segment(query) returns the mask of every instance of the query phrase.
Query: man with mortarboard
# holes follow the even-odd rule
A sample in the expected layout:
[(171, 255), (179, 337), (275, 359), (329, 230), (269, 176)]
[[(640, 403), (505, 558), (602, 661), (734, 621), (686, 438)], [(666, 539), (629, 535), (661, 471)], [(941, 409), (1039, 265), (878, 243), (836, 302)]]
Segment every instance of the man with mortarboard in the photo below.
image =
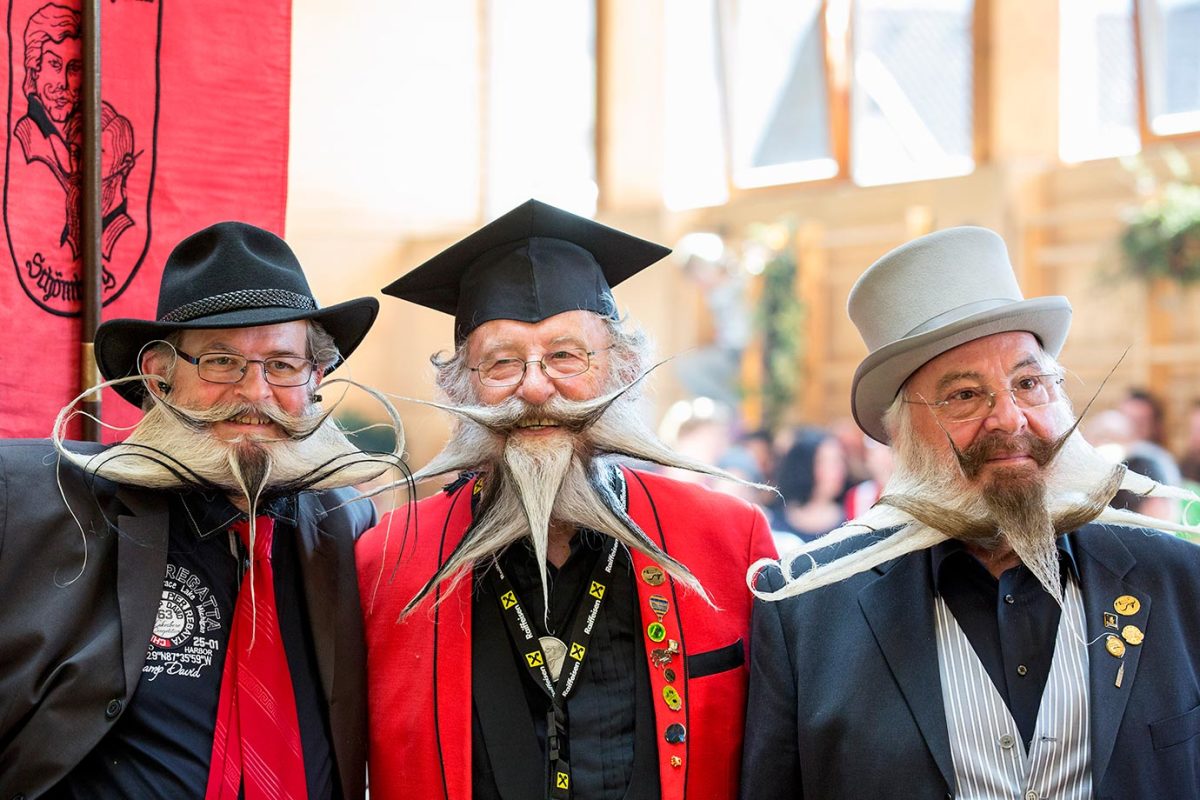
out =
[(315, 387), (363, 340), (379, 308), (371, 297), (319, 308), (292, 250), (273, 233), (241, 222), (222, 222), (189, 236), (172, 251), (163, 270), (156, 320), (114, 319), (101, 324), (94, 341), (98, 367), (121, 397), (147, 412), (123, 442), (109, 447), (61, 440), (72, 406), (61, 413), (53, 439), (0, 442), (0, 661), (0, 796), (36, 798), (342, 798), (364, 796), (366, 728), (361, 612), (354, 569), (354, 538), (374, 521), (370, 503), (353, 504), (348, 486), (373, 478), (397, 460), (360, 453), (322, 409)]
[(439, 494), (418, 503), (412, 515), (393, 513), (360, 540), (357, 551), (368, 644), (370, 794), (377, 800), (408, 797), (491, 798), (732, 798), (736, 794), (746, 681), (750, 598), (743, 579), (751, 561), (774, 553), (763, 514), (741, 500), (616, 464), (614, 455), (719, 474), (661, 445), (642, 419), (636, 396), (649, 365), (646, 338), (619, 319), (610, 288), (662, 258), (669, 250), (536, 201), (528, 201), (387, 286), (385, 292), (453, 315), (456, 350), (433, 358), (443, 407), (458, 417), (451, 441), (415, 478), (455, 475)]
[(894, 471), (873, 509), (807, 547), (789, 564), (757, 564), (754, 640), (742, 796), (748, 800), (799, 798), (1006, 798), (1074, 800), (1097, 798), (1200, 798), (1200, 548), (1157, 530), (1166, 523), (1109, 506), (1119, 488), (1162, 497), (1182, 494), (1102, 458), (1076, 431), (1078, 421), (1063, 390), (1065, 370), (1055, 361), (1070, 327), (1071, 307), (1065, 297), (1022, 298), (1002, 238), (986, 229), (969, 227), (935, 232), (891, 251), (866, 271), (850, 292), (849, 313), (871, 351), (855, 373), (851, 401), (856, 422), (869, 435), (894, 447)]

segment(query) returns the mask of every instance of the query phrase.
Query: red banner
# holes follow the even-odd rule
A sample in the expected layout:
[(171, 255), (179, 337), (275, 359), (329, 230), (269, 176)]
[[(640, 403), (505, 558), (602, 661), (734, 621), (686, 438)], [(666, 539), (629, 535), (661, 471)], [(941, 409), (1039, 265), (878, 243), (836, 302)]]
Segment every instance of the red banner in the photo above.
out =
[[(219, 220), (241, 219), (282, 234), (286, 207), (291, 21), (291, 0), (257, 0), (251, 3), (222, 0), (105, 0), (102, 5), (102, 319), (124, 317), (154, 318), (162, 264), (174, 245), (189, 234)], [(0, 250), (0, 307), (6, 324), (0, 330), (0, 436), (48, 436), (57, 411), (80, 392), (81, 277), (80, 238), (81, 64), (79, 0), (9, 0), (4, 35), (8, 54), (7, 136), (3, 181), (3, 246)], [(126, 426), (137, 420), (139, 412), (109, 389), (103, 397), (103, 421)]]

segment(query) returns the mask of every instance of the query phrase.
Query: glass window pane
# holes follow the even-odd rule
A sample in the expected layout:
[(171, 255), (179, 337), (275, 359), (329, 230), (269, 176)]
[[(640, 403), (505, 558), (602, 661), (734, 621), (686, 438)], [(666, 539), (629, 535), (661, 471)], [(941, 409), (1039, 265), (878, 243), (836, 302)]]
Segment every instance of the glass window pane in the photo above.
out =
[(870, 185), (969, 173), (973, 166), (973, 53), (971, 0), (855, 0), (853, 30), (854, 65), (851, 92), (851, 160), (853, 177), (858, 184)]
[(1150, 129), (1160, 135), (1200, 130), (1200, 17), (1200, 0), (1143, 0), (1140, 9), (1147, 112)]
[(486, 216), (493, 217), (533, 197), (587, 216), (595, 213), (597, 194), (595, 167), (596, 78), (595, 73), (595, 13), (593, 0), (491, 0), (488, 6), (487, 112), (485, 153), (486, 175)]
[(371, 5), (369, 19), (335, 4), (306, 0), (294, 4), (289, 199), (289, 214), (310, 214), (317, 218), (370, 219), (400, 232), (454, 229), (476, 224), (478, 215), (480, 184), (479, 158), (480, 136), (477, 13), (473, 0), (402, 0)]
[(717, 34), (717, 13), (715, 0), (665, 0), (665, 114), (663, 195), (665, 206), (674, 210), (723, 204), (728, 198), (725, 141), (721, 112)]
[(737, 4), (729, 72), (731, 84), (731, 116), (735, 185), (745, 187), (832, 176), (838, 172), (830, 147), (820, 0), (745, 0)]
[(1059, 108), (1060, 156), (1065, 162), (1134, 154), (1140, 147), (1137, 119), (1135, 62), (1133, 32), (1133, 0), (1060, 0), (1060, 77)]

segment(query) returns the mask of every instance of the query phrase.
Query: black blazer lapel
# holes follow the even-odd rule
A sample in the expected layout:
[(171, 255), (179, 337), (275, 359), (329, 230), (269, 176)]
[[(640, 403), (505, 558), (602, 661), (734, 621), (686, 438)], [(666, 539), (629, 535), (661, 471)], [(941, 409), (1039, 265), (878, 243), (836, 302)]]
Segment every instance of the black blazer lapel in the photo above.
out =
[(923, 550), (879, 567), (884, 574), (859, 592), (859, 603), (898, 685), (948, 788), (955, 786), (948, 733), (942, 696), (934, 623), (934, 611), (928, 558)]
[(336, 661), (336, 624), (341, 596), (338, 586), (336, 542), (330, 537), (318, 535), (318, 522), (324, 515), (324, 510), (313, 495), (303, 492), (296, 498), (297, 516), (296, 523), (297, 541), (313, 647), (317, 660), (319, 674), (327, 703), (332, 704), (334, 694)]
[[(1102, 784), (1138, 670), (1141, 646), (1126, 646), (1122, 659), (1111, 656), (1104, 647), (1105, 634), (1120, 635), (1120, 629), (1129, 624), (1135, 625), (1147, 634), (1152, 598), (1147, 590), (1126, 581), (1125, 576), (1135, 567), (1136, 559), (1109, 529), (1097, 525), (1085, 527), (1071, 535), (1079, 571), (1088, 641), (1097, 640), (1089, 649), (1089, 698), (1091, 722), (1091, 750), (1093, 785), (1098, 789)], [(1104, 628), (1104, 612), (1115, 613), (1114, 600), (1125, 595), (1135, 597), (1141, 606), (1135, 615), (1118, 615), (1117, 630)], [(1116, 687), (1116, 677), (1123, 661), (1124, 669), (1120, 687)]]
[(132, 694), (140, 678), (161, 597), (166, 566), (169, 531), (169, 511), (165, 494), (123, 487), (117, 490), (117, 497), (130, 512), (117, 517), (117, 592), (121, 623), (121, 634), (126, 697)]

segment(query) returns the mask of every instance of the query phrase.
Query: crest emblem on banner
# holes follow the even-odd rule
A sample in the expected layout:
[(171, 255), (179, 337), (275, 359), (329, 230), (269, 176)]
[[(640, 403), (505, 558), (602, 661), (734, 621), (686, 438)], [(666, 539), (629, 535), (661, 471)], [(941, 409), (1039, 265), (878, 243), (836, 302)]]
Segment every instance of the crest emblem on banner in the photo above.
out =
[[(9, 78), (4, 206), (4, 223), (13, 266), (26, 295), (46, 312), (62, 316), (76, 316), (81, 312), (83, 271), (81, 250), (83, 93), (81, 19), (78, 0), (11, 0), (8, 10)], [(157, 118), (157, 45), (161, 29), (161, 1), (115, 0), (103, 8), (103, 96), (101, 104), (101, 302), (107, 306), (129, 286), (146, 255), (150, 240), (150, 211), (156, 158)]]

